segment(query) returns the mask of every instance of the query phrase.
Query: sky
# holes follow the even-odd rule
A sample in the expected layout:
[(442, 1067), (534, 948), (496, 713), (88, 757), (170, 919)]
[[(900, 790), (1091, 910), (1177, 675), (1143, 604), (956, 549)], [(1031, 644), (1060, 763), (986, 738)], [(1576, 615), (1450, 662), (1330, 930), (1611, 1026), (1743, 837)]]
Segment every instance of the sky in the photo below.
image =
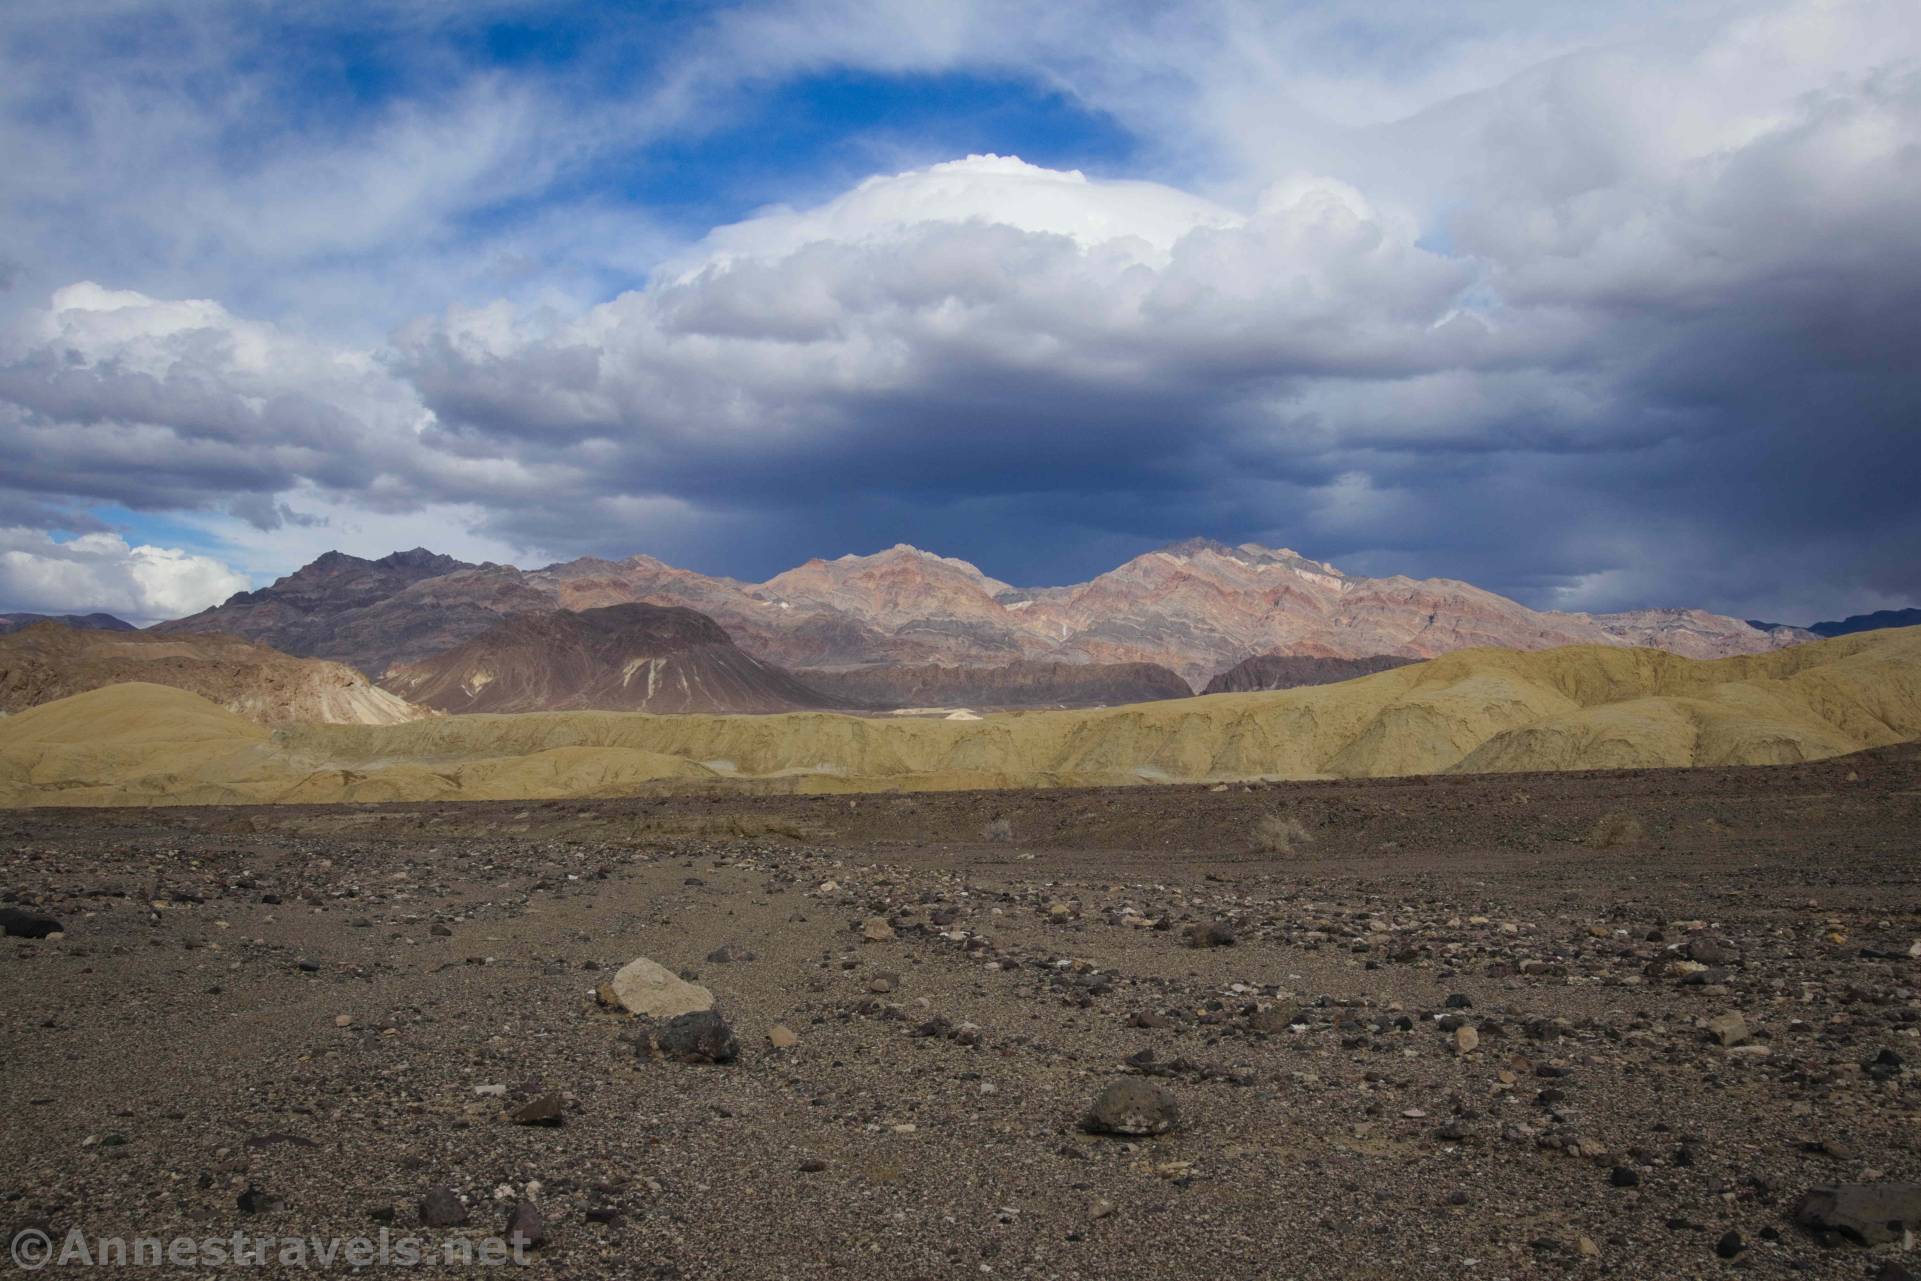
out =
[(756, 581), (801, 561), (913, 543), (1025, 586), (1080, 581), (1150, 548), (1193, 535), (1290, 547), (1354, 573), (1460, 578), (1548, 609), (1684, 606), (1799, 623), (1921, 600), (1921, 31), (1911, 0), (1267, 0), (853, 0), (712, 4), (11, 0), (0, 29), (0, 609), (177, 617), (338, 549), (369, 557), (412, 546), (519, 565), (636, 553)]

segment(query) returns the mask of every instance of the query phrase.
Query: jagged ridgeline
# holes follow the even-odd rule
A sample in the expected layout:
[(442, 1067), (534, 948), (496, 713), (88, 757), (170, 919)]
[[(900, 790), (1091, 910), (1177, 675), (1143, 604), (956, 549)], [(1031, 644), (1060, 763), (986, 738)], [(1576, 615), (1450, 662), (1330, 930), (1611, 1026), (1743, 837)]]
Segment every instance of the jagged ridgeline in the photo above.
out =
[[(641, 554), (616, 561), (589, 557), (534, 570), (460, 562), (419, 549), (371, 561), (332, 552), (280, 581), (155, 631), (229, 632), (295, 655), (344, 661), (376, 679), (476, 639), (511, 616), (642, 602), (694, 609), (715, 621), (747, 655), (790, 671), (806, 685), (811, 671), (827, 671), (823, 684), (876, 665), (1005, 668), (1015, 663), (1152, 664), (1169, 670), (1196, 690), (1250, 656), (1273, 654), (1353, 659), (1385, 655), (1419, 659), (1477, 645), (1528, 650), (1580, 644), (1648, 646), (1699, 658), (1761, 652), (1814, 638), (1798, 628), (1762, 627), (1698, 610), (1669, 609), (1595, 615), (1537, 610), (1455, 579), (1356, 576), (1289, 550), (1191, 540), (1146, 553), (1084, 583), (1028, 589), (997, 580), (967, 562), (900, 545), (871, 555), (812, 560), (759, 583), (702, 575)], [(1031, 672), (998, 678), (987, 694), (1033, 686)], [(1114, 692), (1138, 687), (1142, 673), (1113, 672), (1102, 678)]]

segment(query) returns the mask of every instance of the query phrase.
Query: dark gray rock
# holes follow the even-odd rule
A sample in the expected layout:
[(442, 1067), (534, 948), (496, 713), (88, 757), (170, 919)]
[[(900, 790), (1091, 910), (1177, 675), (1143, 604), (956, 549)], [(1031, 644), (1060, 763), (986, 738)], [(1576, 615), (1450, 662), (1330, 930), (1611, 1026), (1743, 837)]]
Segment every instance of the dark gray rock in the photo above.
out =
[(63, 929), (62, 925), (55, 919), (46, 915), (10, 907), (0, 907), (0, 936), (33, 939), (42, 939)]
[(509, 1111), (509, 1120), (516, 1125), (534, 1125), (557, 1126), (562, 1123), (564, 1106), (562, 1096), (557, 1091), (547, 1091)]
[(1908, 1228), (1921, 1228), (1921, 1183), (1878, 1183), (1816, 1187), (1803, 1196), (1793, 1209), (1793, 1221), (1819, 1235), (1830, 1236), (1869, 1246), (1900, 1240)]
[(736, 1036), (718, 1011), (705, 1010), (683, 1014), (667, 1021), (655, 1032), (652, 1042), (655, 1053), (677, 1061), (696, 1064), (731, 1064), (738, 1056), (739, 1048)]
[(468, 1219), (467, 1207), (450, 1187), (440, 1185), (429, 1190), (420, 1200), (418, 1209), (421, 1226), (435, 1228), (459, 1226), (466, 1223)]
[(1899, 1076), (1904, 1069), (1904, 1061), (1893, 1049), (1883, 1048), (1875, 1057), (1862, 1065), (1866, 1075), (1875, 1080), (1887, 1080)]
[(544, 1218), (538, 1208), (530, 1201), (522, 1200), (515, 1205), (509, 1215), (504, 1234), (507, 1244), (517, 1249), (538, 1248), (546, 1243), (547, 1237)]
[(245, 1214), (265, 1213), (283, 1208), (284, 1202), (279, 1198), (266, 1193), (255, 1183), (249, 1181), (244, 1190), (236, 1196), (236, 1209)]

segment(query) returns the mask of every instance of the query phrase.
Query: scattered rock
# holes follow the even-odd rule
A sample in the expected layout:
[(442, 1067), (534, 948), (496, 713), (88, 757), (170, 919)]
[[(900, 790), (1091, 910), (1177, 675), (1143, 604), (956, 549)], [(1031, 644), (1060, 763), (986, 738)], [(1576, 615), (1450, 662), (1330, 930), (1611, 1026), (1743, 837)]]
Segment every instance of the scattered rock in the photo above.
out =
[(638, 957), (621, 968), (600, 991), (603, 1003), (621, 1008), (632, 1013), (656, 1019), (670, 1019), (690, 1013), (711, 1010), (715, 999), (707, 988), (686, 982), (652, 960)]
[(285, 1202), (266, 1193), (256, 1184), (250, 1181), (242, 1192), (236, 1196), (236, 1206), (242, 1213), (249, 1214), (265, 1213), (282, 1208)]
[(1230, 946), (1236, 943), (1236, 934), (1230, 926), (1220, 922), (1204, 924), (1196, 924), (1189, 927), (1186, 933), (1187, 945), (1194, 948), (1208, 948)]
[(535, 1204), (528, 1200), (520, 1200), (515, 1204), (508, 1217), (504, 1235), (508, 1244), (518, 1249), (538, 1248), (546, 1243), (547, 1238), (544, 1218)]
[(869, 942), (884, 942), (892, 940), (896, 937), (896, 932), (884, 917), (874, 916), (863, 920), (860, 930), (863, 940)]
[(249, 1136), (245, 1142), (248, 1149), (262, 1149), (282, 1145), (287, 1145), (310, 1149), (318, 1148), (318, 1144), (313, 1140), (304, 1136), (289, 1132), (272, 1132), (255, 1136)]
[(1893, 1049), (1883, 1048), (1875, 1057), (1862, 1065), (1865, 1074), (1872, 1080), (1888, 1080), (1901, 1075), (1905, 1065), (1901, 1057)]
[(1792, 1210), (1793, 1221), (1818, 1235), (1847, 1240), (1861, 1245), (1872, 1246), (1902, 1239), (1907, 1229), (1921, 1227), (1921, 1183), (1875, 1183), (1816, 1187), (1804, 1195)]
[(701, 1010), (680, 1015), (669, 1020), (653, 1034), (652, 1043), (654, 1052), (663, 1057), (690, 1064), (729, 1064), (738, 1057), (739, 1047), (734, 1033), (719, 1013), (712, 1010)]
[(1160, 1135), (1176, 1129), (1179, 1123), (1178, 1108), (1174, 1095), (1164, 1087), (1143, 1079), (1127, 1078), (1110, 1082), (1097, 1096), (1083, 1123), (1083, 1128), (1092, 1133), (1137, 1136)]
[(792, 1049), (800, 1043), (800, 1038), (794, 1031), (783, 1024), (776, 1024), (769, 1029), (767, 1036), (770, 1046), (775, 1049)]
[(0, 935), (28, 939), (43, 939), (53, 934), (63, 932), (63, 926), (54, 918), (41, 914), (11, 907), (0, 907)]
[[(1292, 1016), (1278, 1007), (1270, 1006), (1255, 1011), (1248, 1019), (1248, 1027), (1253, 1031), (1269, 1035), (1287, 1032), (1292, 1022)], [(1151, 1024), (1142, 1021), (1136, 1022), (1135, 1026), (1168, 1026), (1170, 1021), (1150, 1015), (1159, 1021)]]
[(433, 1228), (451, 1227), (465, 1224), (468, 1219), (467, 1207), (453, 1190), (445, 1185), (439, 1185), (429, 1190), (421, 1199), (418, 1206), (419, 1219), (422, 1226)]
[(1726, 966), (1737, 959), (1734, 950), (1722, 941), (1709, 936), (1703, 935), (1690, 940), (1683, 949), (1688, 958), (1701, 964), (1712, 967)]
[(507, 1115), (512, 1124), (556, 1126), (562, 1124), (564, 1108), (562, 1095), (556, 1091), (547, 1091), (513, 1109)]
[(1707, 1030), (1718, 1044), (1729, 1047), (1741, 1045), (1750, 1040), (1750, 1034), (1744, 1018), (1739, 1012), (1727, 1012), (1710, 1019), (1707, 1024)]

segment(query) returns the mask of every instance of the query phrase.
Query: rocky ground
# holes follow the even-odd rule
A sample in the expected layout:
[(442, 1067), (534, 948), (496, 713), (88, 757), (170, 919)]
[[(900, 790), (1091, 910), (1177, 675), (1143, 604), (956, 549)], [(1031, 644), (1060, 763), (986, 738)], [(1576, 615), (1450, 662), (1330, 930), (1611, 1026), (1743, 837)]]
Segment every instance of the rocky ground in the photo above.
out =
[[(0, 1229), (167, 1238), (418, 1235), (433, 1245), (527, 1237), (526, 1267), (557, 1277), (1536, 1277), (1907, 1277), (1907, 1222), (1920, 1220), (1921, 753), (1900, 749), (1797, 768), (843, 799), (687, 797), (599, 803), (0, 814), (0, 921), (12, 935), (0, 943)], [(711, 994), (713, 1012), (649, 1020), (620, 1007), (670, 994), (698, 1007)], [(644, 956), (673, 974), (615, 977)]]

